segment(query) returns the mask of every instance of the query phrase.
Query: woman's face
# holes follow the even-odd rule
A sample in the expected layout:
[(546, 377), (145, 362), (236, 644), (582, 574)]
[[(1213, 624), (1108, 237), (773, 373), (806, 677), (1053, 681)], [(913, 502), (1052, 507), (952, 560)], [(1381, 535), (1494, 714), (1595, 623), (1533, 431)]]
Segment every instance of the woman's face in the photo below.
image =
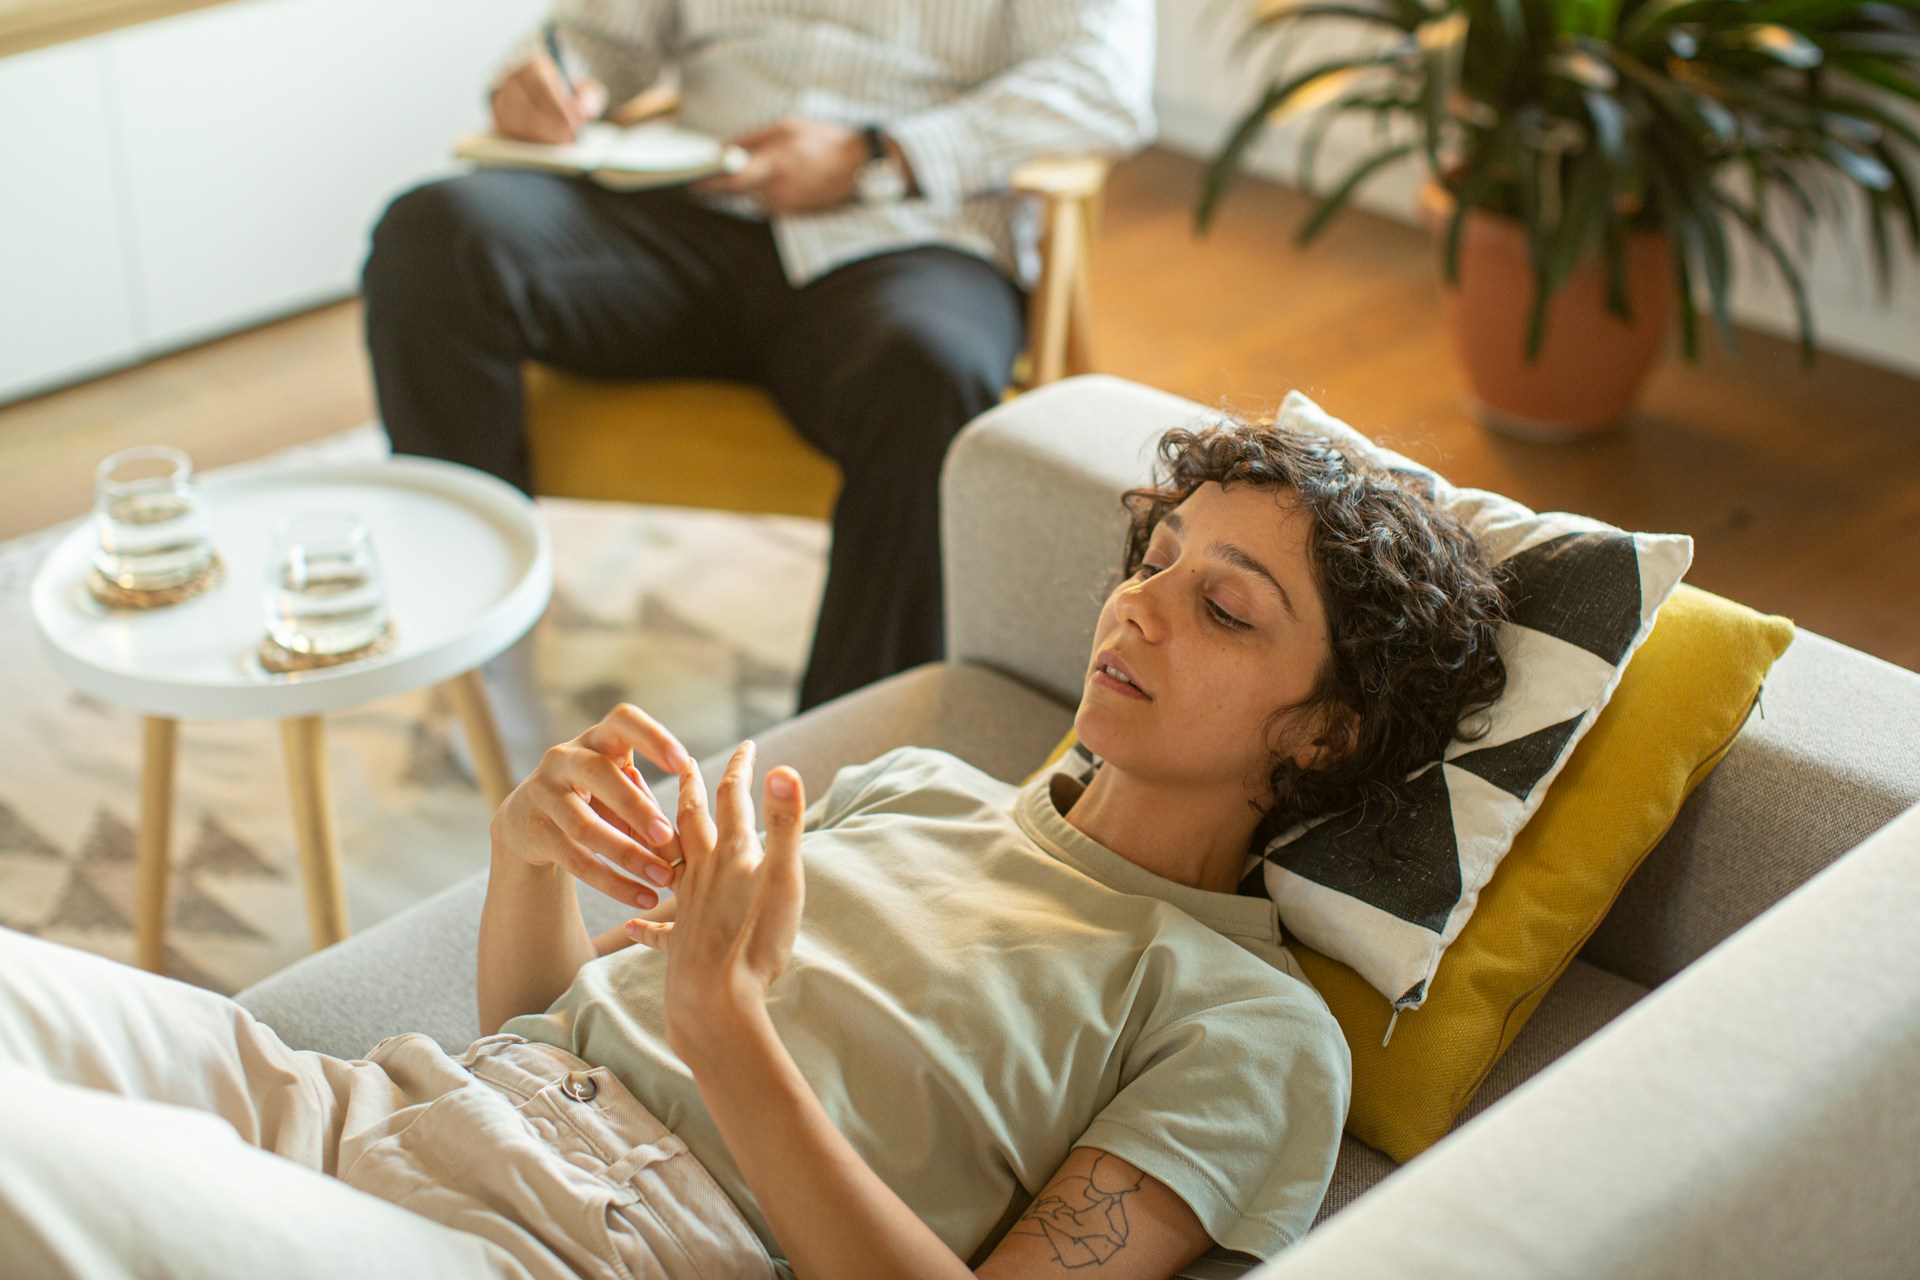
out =
[(1075, 729), (1088, 749), (1122, 771), (1163, 784), (1217, 786), (1226, 778), (1239, 779), (1253, 799), (1264, 804), (1273, 753), (1282, 749), (1306, 765), (1313, 757), (1314, 726), (1283, 717), (1275, 731), (1275, 711), (1299, 704), (1311, 694), (1331, 648), (1328, 627), (1311, 560), (1312, 517), (1296, 505), (1293, 490), (1206, 482), (1164, 518), (1154, 532), (1140, 569), (1109, 596), (1101, 613)]

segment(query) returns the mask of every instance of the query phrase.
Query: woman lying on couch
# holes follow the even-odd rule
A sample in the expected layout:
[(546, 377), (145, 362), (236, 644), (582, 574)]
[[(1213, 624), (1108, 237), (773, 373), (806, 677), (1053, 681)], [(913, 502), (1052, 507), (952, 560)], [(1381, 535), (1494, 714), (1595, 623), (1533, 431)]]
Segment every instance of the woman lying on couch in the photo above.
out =
[[(1167, 436), (1162, 485), (1130, 493), (1126, 576), (1102, 608), (1075, 727), (1098, 766), (1084, 784), (1062, 772), (1016, 789), (940, 752), (907, 748), (842, 772), (811, 814), (793, 769), (767, 773), (764, 841), (754, 830), (752, 743), (735, 752), (711, 802), (690, 754), (652, 718), (627, 706), (548, 755), (496, 814), (478, 966), (483, 1037), (457, 1061), (423, 1035), (394, 1036), (354, 1063), (290, 1049), (230, 1000), (11, 933), (0, 933), (0, 1250), (19, 1275), (195, 1274), (831, 1277), (1049, 1276), (1096, 1265), (1106, 1276), (1169, 1277), (1213, 1243), (1264, 1257), (1305, 1233), (1333, 1171), (1350, 1083), (1345, 1040), (1283, 945), (1271, 902), (1237, 892), (1254, 842), (1292, 823), (1392, 791), (1498, 695), (1506, 675), (1492, 643), (1502, 596), (1468, 534), (1397, 480), (1304, 437), (1246, 426)], [(575, 900), (575, 878), (647, 914), (590, 938)], [(679, 802), (668, 814), (632, 766), (632, 752), (680, 778)]]

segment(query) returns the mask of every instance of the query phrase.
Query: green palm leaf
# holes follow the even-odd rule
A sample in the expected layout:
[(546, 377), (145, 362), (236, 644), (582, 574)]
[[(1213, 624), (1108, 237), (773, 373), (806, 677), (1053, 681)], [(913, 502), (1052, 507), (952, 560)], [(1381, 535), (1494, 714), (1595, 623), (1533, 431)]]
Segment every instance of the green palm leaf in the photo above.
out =
[(1728, 197), (1715, 192), (1716, 202), (1734, 215), (1771, 256), (1780, 271), (1793, 299), (1801, 337), (1802, 364), (1811, 364), (1816, 356), (1813, 320), (1810, 303), (1803, 278), (1787, 252), (1770, 229), (1749, 210)]
[(1312, 216), (1296, 235), (1296, 242), (1303, 246), (1311, 242), (1324, 228), (1359, 186), (1385, 166), (1416, 151), (1421, 145), (1417, 142), (1404, 142), (1372, 155), (1355, 167), (1335, 190), (1325, 198)]

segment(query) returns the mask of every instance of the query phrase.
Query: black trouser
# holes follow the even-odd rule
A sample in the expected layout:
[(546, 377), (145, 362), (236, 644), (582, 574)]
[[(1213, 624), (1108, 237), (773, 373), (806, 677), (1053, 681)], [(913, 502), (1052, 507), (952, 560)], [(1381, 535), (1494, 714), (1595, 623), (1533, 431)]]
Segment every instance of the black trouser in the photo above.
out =
[(807, 440), (838, 462), (845, 480), (834, 516), (829, 572), (800, 703), (807, 707), (943, 653), (936, 481), (947, 446), (962, 425), (998, 401), (1025, 335), (1022, 296), (1006, 275), (984, 260), (940, 246), (894, 252), (848, 264), (798, 289), (788, 284), (768, 226), (713, 211), (676, 192), (612, 193), (582, 180), (496, 169), (424, 185), (396, 199), (378, 224), (364, 275), (365, 315), (380, 410), (395, 451), (462, 461), (528, 490), (521, 363), (530, 358), (573, 373), (607, 378), (712, 377), (761, 383)]

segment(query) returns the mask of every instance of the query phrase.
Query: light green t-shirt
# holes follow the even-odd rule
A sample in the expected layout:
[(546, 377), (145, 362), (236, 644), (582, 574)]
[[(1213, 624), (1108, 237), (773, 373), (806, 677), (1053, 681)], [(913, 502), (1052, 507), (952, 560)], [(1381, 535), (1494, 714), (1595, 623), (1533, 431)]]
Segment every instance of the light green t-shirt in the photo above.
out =
[[(943, 752), (908, 747), (840, 772), (802, 843), (808, 896), (794, 957), (768, 994), (772, 1023), (831, 1118), (876, 1173), (963, 1259), (976, 1259), (1000, 1237), (1076, 1146), (1092, 1146), (1128, 1160), (1181, 1195), (1214, 1240), (1231, 1249), (1268, 1257), (1306, 1232), (1332, 1174), (1350, 1091), (1350, 1056), (1337, 1024), (1281, 944), (1275, 908), (1265, 899), (1206, 892), (1161, 879), (1084, 836), (1066, 822), (1047, 779), (1018, 790)], [(712, 1172), (777, 1258), (781, 1252), (663, 1028), (663, 955), (635, 946), (586, 964), (550, 1012), (514, 1018), (502, 1029), (563, 1048), (611, 1070)]]

